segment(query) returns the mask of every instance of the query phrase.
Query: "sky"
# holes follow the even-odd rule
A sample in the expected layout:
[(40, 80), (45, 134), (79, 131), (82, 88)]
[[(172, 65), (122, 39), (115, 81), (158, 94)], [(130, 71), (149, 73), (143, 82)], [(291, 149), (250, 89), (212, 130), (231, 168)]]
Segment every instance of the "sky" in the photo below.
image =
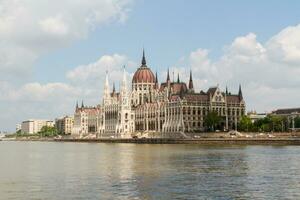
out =
[(150, 0), (51, 0), (0, 0), (0, 131), (14, 131), (17, 124), (24, 120), (33, 118), (50, 119), (73, 114), (76, 101), (83, 101), (87, 105), (93, 106), (101, 102), (105, 70), (109, 71), (110, 83), (115, 82), (118, 87), (122, 72), (122, 66), (126, 65), (129, 78), (140, 65), (143, 47), (146, 53), (147, 65), (154, 71), (158, 72), (160, 82), (165, 81), (167, 68), (176, 75), (180, 73), (181, 81), (188, 81), (189, 71), (193, 70), (194, 84), (197, 91), (205, 91), (210, 87), (218, 85), (222, 90), (227, 86), (232, 93), (237, 93), (239, 84), (241, 84), (248, 111), (267, 112), (280, 108), (300, 107), (300, 1), (291, 1), (229, 0), (225, 1), (209, 0)]

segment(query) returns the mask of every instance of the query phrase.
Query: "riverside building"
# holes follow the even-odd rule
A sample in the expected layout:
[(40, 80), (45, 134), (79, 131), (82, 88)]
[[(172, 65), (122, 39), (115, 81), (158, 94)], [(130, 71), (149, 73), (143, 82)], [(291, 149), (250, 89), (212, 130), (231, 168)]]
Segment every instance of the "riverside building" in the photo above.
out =
[(293, 130), (299, 130), (300, 128), (295, 126), (295, 119), (300, 117), (300, 108), (286, 108), (284, 109), (278, 109), (272, 112), (271, 115), (279, 116), (288, 118), (287, 119), (288, 129)]
[(35, 134), (39, 132), (42, 128), (42, 127), (46, 126), (50, 127), (54, 127), (54, 122), (49, 120), (34, 119), (30, 119), (26, 121), (24, 121), (22, 122), (21, 127), (21, 132), (24, 133), (31, 134)]
[(55, 122), (55, 126), (58, 132), (62, 134), (71, 134), (74, 122), (74, 117), (68, 116), (64, 116), (64, 117), (56, 119)]
[(126, 73), (124, 67), (123, 78), (119, 92), (116, 91), (114, 84), (111, 92), (110, 87), (108, 74), (106, 74), (106, 80), (104, 86), (104, 93), (103, 98), (100, 104), (94, 107), (87, 107), (82, 104), (80, 108), (77, 103), (74, 116), (74, 124), (71, 135), (82, 136), (90, 134), (95, 134), (99, 137), (108, 137), (127, 138), (135, 136), (146, 137), (171, 137), (177, 134), (194, 133), (205, 131), (205, 117), (211, 112), (216, 112), (222, 119), (218, 127), (219, 130), (227, 130), (236, 129), (241, 118), (245, 113), (245, 103), (240, 85), (238, 94), (231, 94), (226, 88), (225, 92), (220, 90), (219, 86), (209, 88), (206, 92), (202, 91), (196, 92), (194, 86), (192, 72), (187, 83), (182, 81), (178, 74), (177, 81), (171, 81), (169, 71), (167, 73), (165, 81), (160, 84), (156, 72), (155, 76), (150, 67), (147, 66), (145, 55), (143, 51), (142, 61), (139, 68), (135, 72), (131, 82), (131, 90), (127, 86)]

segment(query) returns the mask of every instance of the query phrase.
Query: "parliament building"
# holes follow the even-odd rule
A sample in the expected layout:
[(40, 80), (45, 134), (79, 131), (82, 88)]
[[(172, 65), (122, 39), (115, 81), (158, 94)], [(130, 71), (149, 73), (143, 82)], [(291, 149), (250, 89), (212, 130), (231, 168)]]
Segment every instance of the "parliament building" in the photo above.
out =
[(177, 80), (171, 81), (169, 71), (167, 72), (165, 82), (159, 83), (157, 73), (155, 75), (147, 65), (144, 50), (141, 64), (134, 74), (131, 83), (131, 89), (129, 89), (126, 77), (126, 72), (124, 67), (123, 78), (121, 84), (120, 91), (116, 92), (115, 85), (110, 91), (108, 72), (106, 75), (103, 98), (100, 104), (94, 107), (79, 106), (77, 103), (74, 115), (74, 125), (72, 131), (72, 135), (82, 137), (89, 135), (93, 135), (98, 138), (105, 137), (123, 138), (140, 137), (169, 137), (188, 134), (205, 132), (207, 128), (205, 125), (205, 117), (211, 112), (217, 113), (222, 119), (217, 128), (222, 131), (236, 129), (241, 118), (245, 113), (245, 103), (240, 85), (238, 94), (231, 94), (226, 88), (225, 92), (220, 90), (219, 86), (209, 88), (206, 92), (202, 91), (196, 92), (194, 86), (192, 72), (187, 83), (182, 81), (178, 75)]

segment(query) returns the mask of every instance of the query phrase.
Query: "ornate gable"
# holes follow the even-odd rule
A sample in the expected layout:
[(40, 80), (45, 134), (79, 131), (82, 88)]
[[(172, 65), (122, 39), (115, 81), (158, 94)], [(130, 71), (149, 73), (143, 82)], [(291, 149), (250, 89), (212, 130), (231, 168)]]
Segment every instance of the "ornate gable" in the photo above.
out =
[(217, 88), (212, 88), (212, 90), (210, 90), (209, 94), (210, 94), (212, 98), (211, 99), (212, 102), (225, 102), (225, 98), (219, 87), (215, 87)]

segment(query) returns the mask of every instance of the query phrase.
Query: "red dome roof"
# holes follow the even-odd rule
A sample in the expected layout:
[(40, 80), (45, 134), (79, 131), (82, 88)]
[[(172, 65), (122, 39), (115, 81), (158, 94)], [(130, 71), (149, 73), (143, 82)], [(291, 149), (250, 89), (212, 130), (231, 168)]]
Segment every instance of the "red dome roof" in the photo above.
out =
[(143, 55), (141, 64), (140, 68), (138, 68), (133, 77), (132, 82), (135, 83), (155, 83), (156, 79), (153, 73), (150, 68), (147, 67), (146, 62), (144, 50), (143, 51)]
[(140, 66), (142, 67), (138, 68), (133, 77), (132, 82), (135, 83), (155, 83), (155, 77), (153, 73), (150, 68), (149, 68), (145, 66)]

